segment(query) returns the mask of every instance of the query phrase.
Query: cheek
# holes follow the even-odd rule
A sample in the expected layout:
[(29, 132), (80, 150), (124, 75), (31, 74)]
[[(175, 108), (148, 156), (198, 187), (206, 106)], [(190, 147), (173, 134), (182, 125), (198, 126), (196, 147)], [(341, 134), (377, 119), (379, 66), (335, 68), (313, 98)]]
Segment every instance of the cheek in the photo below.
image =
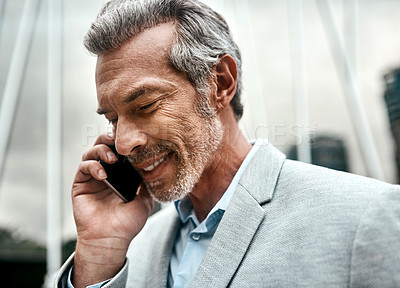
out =
[(196, 127), (199, 123), (196, 121), (195, 116), (193, 112), (191, 113), (182, 109), (182, 107), (168, 107), (170, 108), (163, 109), (157, 112), (156, 118), (152, 119), (157, 121), (154, 121), (149, 122), (148, 127), (149, 129), (156, 138), (173, 142), (178, 145), (182, 145), (181, 142), (185, 142), (190, 141), (190, 139), (196, 132)]

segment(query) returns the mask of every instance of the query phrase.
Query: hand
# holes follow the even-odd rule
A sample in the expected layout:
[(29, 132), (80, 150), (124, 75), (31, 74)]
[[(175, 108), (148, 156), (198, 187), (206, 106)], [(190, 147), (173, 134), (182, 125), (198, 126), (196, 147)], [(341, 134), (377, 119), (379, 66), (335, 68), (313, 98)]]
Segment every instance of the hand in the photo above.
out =
[(137, 195), (133, 201), (126, 203), (119, 199), (102, 180), (106, 179), (106, 173), (98, 160), (102, 160), (108, 163), (114, 163), (117, 159), (115, 155), (107, 145), (114, 145), (113, 136), (102, 134), (97, 139), (93, 147), (88, 150), (83, 156), (74, 180), (72, 188), (72, 198), (74, 217), (77, 230), (77, 242), (74, 266), (74, 287), (83, 287), (106, 280), (114, 276), (123, 266), (127, 250), (132, 239), (140, 232), (153, 209), (153, 202), (144, 185), (140, 185)]

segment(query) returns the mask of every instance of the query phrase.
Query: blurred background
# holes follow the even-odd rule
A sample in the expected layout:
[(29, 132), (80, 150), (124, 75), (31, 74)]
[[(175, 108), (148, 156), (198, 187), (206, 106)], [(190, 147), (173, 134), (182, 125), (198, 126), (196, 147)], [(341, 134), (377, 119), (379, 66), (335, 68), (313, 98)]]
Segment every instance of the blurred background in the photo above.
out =
[[(245, 113), (240, 123), (242, 131), (248, 138), (267, 137), (272, 144), (292, 158), (383, 180), (392, 183), (398, 183), (397, 145), (400, 141), (400, 72), (396, 69), (400, 68), (400, 1), (396, 0), (287, 0), (204, 0), (225, 17), (242, 52), (243, 64), (243, 98)], [(14, 284), (8, 287), (42, 287), (48, 270), (48, 280), (54, 271), (73, 250), (75, 233), (70, 197), (70, 187), (82, 154), (91, 146), (97, 135), (109, 129), (107, 121), (95, 113), (97, 107), (94, 74), (96, 59), (85, 50), (82, 43), (83, 35), (105, 1), (99, 0), (46, 0), (0, 0), (0, 154), (0, 275)], [(60, 243), (63, 243), (63, 253), (59, 252)]]

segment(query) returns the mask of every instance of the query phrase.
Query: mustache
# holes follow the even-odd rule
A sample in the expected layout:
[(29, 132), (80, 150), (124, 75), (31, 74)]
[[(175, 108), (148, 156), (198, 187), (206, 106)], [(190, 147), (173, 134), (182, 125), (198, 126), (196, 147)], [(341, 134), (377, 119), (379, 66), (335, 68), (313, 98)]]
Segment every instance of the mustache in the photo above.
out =
[(172, 152), (179, 153), (177, 148), (175, 144), (168, 142), (162, 142), (164, 143), (159, 143), (143, 148), (139, 150), (133, 155), (131, 155), (127, 156), (127, 158), (132, 165), (138, 164), (139, 163), (145, 160), (157, 157), (158, 156), (163, 153), (168, 153)]

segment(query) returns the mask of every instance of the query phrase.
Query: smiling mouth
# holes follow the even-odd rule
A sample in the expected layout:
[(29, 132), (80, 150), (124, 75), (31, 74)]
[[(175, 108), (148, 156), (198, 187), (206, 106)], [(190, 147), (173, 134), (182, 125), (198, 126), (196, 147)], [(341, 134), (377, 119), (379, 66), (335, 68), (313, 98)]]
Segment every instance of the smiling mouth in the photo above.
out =
[(151, 165), (147, 167), (143, 168), (142, 169), (147, 172), (149, 172), (153, 170), (165, 160), (169, 155), (169, 154), (168, 152), (165, 156)]

